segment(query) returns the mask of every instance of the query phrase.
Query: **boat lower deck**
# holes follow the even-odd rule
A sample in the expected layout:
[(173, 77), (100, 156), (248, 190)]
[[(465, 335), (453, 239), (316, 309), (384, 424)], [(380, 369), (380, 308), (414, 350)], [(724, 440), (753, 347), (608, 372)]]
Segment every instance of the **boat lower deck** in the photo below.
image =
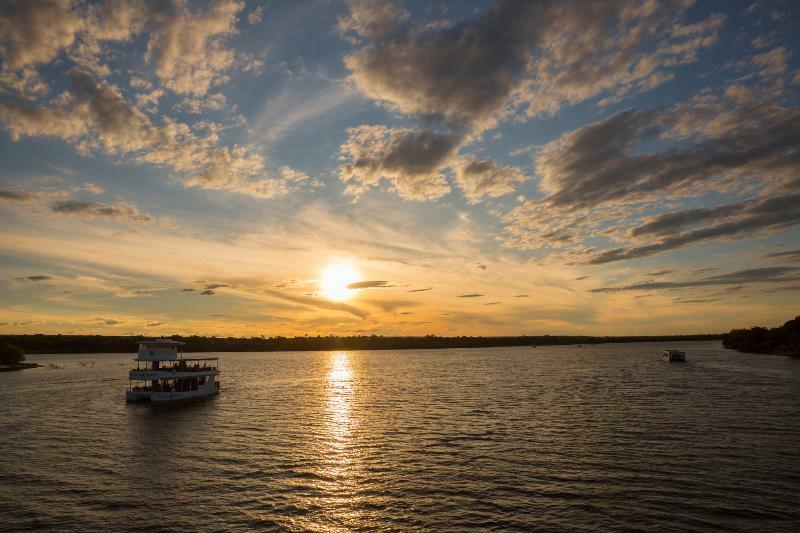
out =
[(212, 396), (218, 394), (220, 389), (219, 382), (212, 380), (208, 380), (201, 383), (195, 378), (189, 378), (189, 379), (158, 382), (152, 386), (131, 386), (126, 392), (126, 402), (144, 402), (148, 401), (152, 403), (170, 401), (185, 400)]

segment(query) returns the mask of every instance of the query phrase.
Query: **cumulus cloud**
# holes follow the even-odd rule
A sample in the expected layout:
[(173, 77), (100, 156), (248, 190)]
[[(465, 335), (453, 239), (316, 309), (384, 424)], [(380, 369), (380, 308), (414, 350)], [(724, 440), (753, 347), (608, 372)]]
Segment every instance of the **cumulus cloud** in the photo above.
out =
[(182, 0), (155, 2), (143, 0), (111, 0), (89, 4), (67, 0), (51, 0), (44, 2), (10, 1), (0, 13), (0, 47), (6, 67), (15, 70), (52, 62), (63, 51), (67, 51), (71, 60), (85, 70), (104, 76), (110, 75), (109, 68), (101, 63), (102, 41), (123, 42), (146, 30), (149, 36), (144, 60), (155, 63), (155, 74), (166, 88), (180, 94), (205, 95), (211, 87), (228, 81), (227, 72), (234, 63), (234, 52), (225, 46), (226, 39), (234, 33), (238, 13), (243, 9), (245, 3), (237, 0), (216, 0), (206, 9), (192, 9), (193, 5)]
[[(383, 0), (348, 0), (349, 14), (338, 18), (337, 29), (343, 37), (348, 38), (348, 34), (373, 38), (382, 38), (395, 32), (409, 17), (409, 13), (394, 2)], [(358, 42), (358, 39), (351, 39), (351, 42)]]
[(278, 176), (270, 176), (266, 170), (264, 158), (247, 146), (219, 146), (219, 136), (214, 128), (199, 133), (186, 125), (166, 118), (161, 126), (153, 124), (148, 117), (125, 100), (119, 88), (105, 81), (97, 81), (86, 71), (71, 69), (68, 74), (70, 88), (49, 103), (33, 104), (22, 101), (0, 104), (0, 118), (6, 125), (12, 138), (49, 136), (72, 142), (81, 153), (100, 151), (121, 155), (130, 154), (135, 161), (169, 167), (182, 176), (184, 184), (191, 187), (228, 190), (258, 197), (269, 198), (283, 195), (304, 185), (316, 186), (319, 182), (311, 181), (306, 174), (286, 166), (280, 168)]
[(485, 158), (480, 159), (472, 157), (456, 163), (455, 178), (468, 200), (473, 203), (487, 197), (495, 198), (513, 192), (517, 185), (525, 181), (526, 177), (519, 168), (512, 166), (500, 165), (491, 159)]
[[(209, 93), (212, 88), (226, 82), (234, 61), (234, 51), (226, 46), (226, 39), (236, 32), (235, 22), (245, 3), (237, 0), (215, 0), (201, 6), (184, 1), (110, 0), (92, 3), (53, 0), (46, 2), (8, 2), (0, 10), (0, 47), (2, 54), (0, 81), (8, 93), (0, 104), (0, 119), (14, 141), (26, 137), (54, 137), (70, 143), (83, 155), (101, 151), (137, 162), (169, 167), (188, 186), (227, 190), (265, 198), (283, 195), (302, 186), (316, 186), (318, 182), (302, 178), (300, 171), (286, 167), (273, 176), (266, 170), (264, 158), (249, 146), (222, 146), (217, 126), (201, 120), (191, 127), (164, 116), (156, 122), (131, 103), (117, 85), (108, 81), (112, 71), (101, 62), (112, 57), (102, 43), (121, 43), (145, 32), (148, 40), (144, 60), (154, 67), (152, 76), (132, 75), (129, 86), (146, 91), (132, 96), (140, 106), (154, 112), (166, 89), (184, 96), (178, 107), (193, 114), (203, 109), (221, 109), (228, 104), (223, 93)], [(47, 97), (48, 88), (40, 79), (36, 68), (60, 59), (61, 55), (73, 65), (62, 69), (66, 89), (56, 96)], [(150, 80), (161, 82), (155, 88)]]
[(351, 2), (351, 15), (339, 26), (373, 40), (345, 58), (345, 64), (351, 72), (351, 80), (363, 94), (403, 113), (428, 116), (438, 116), (462, 125), (491, 120), (513, 89), (519, 72), (523, 69), (531, 42), (536, 40), (543, 21), (538, 3), (526, 2), (505, 3), (493, 7), (487, 12), (452, 27), (428, 25), (415, 28), (410, 25), (402, 25), (408, 16), (397, 16), (399, 8), (390, 3)]
[(453, 132), (443, 133), (420, 129), (362, 125), (348, 130), (348, 139), (340, 148), (341, 165), (339, 169), (339, 178), (348, 184), (347, 193), (356, 196), (386, 180), (393, 191), (403, 198), (418, 200), (435, 200), (451, 191), (446, 172), (451, 171), (457, 183), (471, 204), (488, 197), (497, 197), (514, 191), (515, 187), (527, 178), (518, 167), (501, 165), (488, 158), (458, 158), (457, 152), (464, 138), (462, 134)]
[(265, 10), (265, 6), (261, 5), (263, 6), (258, 6), (249, 13), (247, 19), (249, 24), (255, 24), (260, 23), (263, 19), (264, 14)]
[(49, 62), (55, 58), (59, 52), (74, 42), (76, 33), (84, 28), (84, 21), (73, 7), (71, 0), (56, 0), (41, 2), (34, 2), (23, 0), (9, 0), (0, 13), (0, 46), (3, 61), (8, 68), (13, 69)]
[(222, 0), (212, 4), (207, 11), (191, 11), (188, 4), (183, 2), (175, 2), (168, 11), (159, 11), (154, 13), (154, 29), (149, 38), (145, 59), (155, 61), (155, 74), (166, 87), (180, 94), (191, 94), (197, 96), (206, 94), (210, 87), (229, 81), (226, 72), (234, 63), (234, 52), (224, 46), (225, 38), (234, 33), (238, 12), (244, 8), (244, 2), (229, 0)]
[(435, 133), (430, 131), (365, 125), (349, 129), (347, 141), (340, 147), (340, 158), (343, 162), (339, 170), (339, 178), (348, 184), (347, 193), (354, 195), (359, 195), (386, 179), (401, 197), (411, 199), (436, 199), (451, 191), (443, 172), (454, 155), (461, 138), (455, 135)]
[(87, 151), (91, 148), (100, 148), (107, 152), (121, 154), (142, 149), (153, 144), (158, 139), (158, 132), (143, 114), (126, 102), (118, 88), (107, 82), (94, 80), (90, 74), (82, 70), (73, 69), (66, 75), (70, 85), (67, 91), (46, 104), (31, 104), (24, 102), (0, 103), (0, 119), (5, 123), (13, 140), (29, 136), (49, 136), (75, 142), (79, 150)]
[(687, 3), (674, 1), (642, 3), (633, 1), (594, 2), (589, 9), (583, 2), (497, 2), (486, 10), (456, 23), (437, 21), (427, 24), (409, 24), (407, 13), (392, 2), (350, 2), (350, 15), (339, 20), (339, 32), (354, 34), (368, 41), (344, 59), (352, 82), (366, 96), (402, 113), (442, 118), (454, 124), (481, 129), (490, 127), (516, 107), (529, 116), (555, 112), (562, 106), (605, 94), (612, 100), (632, 91), (648, 90), (671, 78), (675, 66), (697, 60), (698, 51), (713, 44), (726, 17), (713, 13), (707, 19), (691, 25), (682, 24), (680, 18)]
[(777, 283), (794, 282), (800, 280), (800, 269), (792, 267), (763, 267), (737, 271), (724, 274), (696, 279), (689, 279), (678, 281), (651, 281), (616, 287), (606, 287), (591, 289), (590, 292), (612, 292), (646, 290), (680, 289), (726, 285), (741, 285), (763, 283)]
[(696, 61), (700, 51), (713, 45), (726, 18), (723, 14), (716, 13), (697, 23), (686, 25), (681, 22), (681, 14), (689, 3), (666, 1), (643, 4), (639, 2), (596, 2), (588, 10), (584, 4), (555, 3), (550, 16), (551, 22), (543, 31), (541, 38), (542, 51), (537, 60), (529, 63), (527, 76), (515, 93), (516, 102), (525, 107), (526, 116), (553, 114), (562, 107), (605, 95), (599, 104), (603, 105), (618, 101), (627, 94), (650, 90), (672, 79), (677, 66)]

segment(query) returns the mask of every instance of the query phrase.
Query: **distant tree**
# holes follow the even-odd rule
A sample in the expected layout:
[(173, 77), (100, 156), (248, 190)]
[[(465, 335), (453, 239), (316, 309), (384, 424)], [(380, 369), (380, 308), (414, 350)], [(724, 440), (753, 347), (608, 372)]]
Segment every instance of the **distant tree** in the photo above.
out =
[(23, 350), (17, 346), (9, 343), (0, 344), (0, 364), (12, 365), (15, 364), (20, 363), (25, 360), (25, 354)]

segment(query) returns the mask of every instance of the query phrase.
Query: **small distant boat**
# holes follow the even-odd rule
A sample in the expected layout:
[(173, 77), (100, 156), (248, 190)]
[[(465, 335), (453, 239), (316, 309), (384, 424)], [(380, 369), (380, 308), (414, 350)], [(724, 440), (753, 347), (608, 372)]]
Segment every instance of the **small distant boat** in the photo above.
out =
[(217, 358), (182, 358), (182, 348), (183, 342), (170, 339), (156, 339), (140, 342), (136, 359), (137, 367), (129, 372), (130, 385), (126, 393), (126, 402), (148, 401), (154, 403), (193, 399), (219, 394), (219, 382), (215, 379), (219, 374)]
[(686, 362), (686, 354), (684, 351), (674, 350), (664, 350), (662, 356), (663, 360), (667, 362)]

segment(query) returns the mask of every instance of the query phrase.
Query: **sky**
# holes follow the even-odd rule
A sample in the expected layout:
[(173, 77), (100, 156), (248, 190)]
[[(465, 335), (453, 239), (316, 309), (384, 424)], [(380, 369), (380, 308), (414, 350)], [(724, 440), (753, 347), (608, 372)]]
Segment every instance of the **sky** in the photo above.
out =
[(0, 10), (0, 333), (268, 336), (376, 334), (391, 335), (635, 335), (716, 332), (759, 324), (775, 326), (800, 313), (800, 10), (796, 2), (656, 0), (531, 2), (401, 1), (40, 1), (10, 0)]

